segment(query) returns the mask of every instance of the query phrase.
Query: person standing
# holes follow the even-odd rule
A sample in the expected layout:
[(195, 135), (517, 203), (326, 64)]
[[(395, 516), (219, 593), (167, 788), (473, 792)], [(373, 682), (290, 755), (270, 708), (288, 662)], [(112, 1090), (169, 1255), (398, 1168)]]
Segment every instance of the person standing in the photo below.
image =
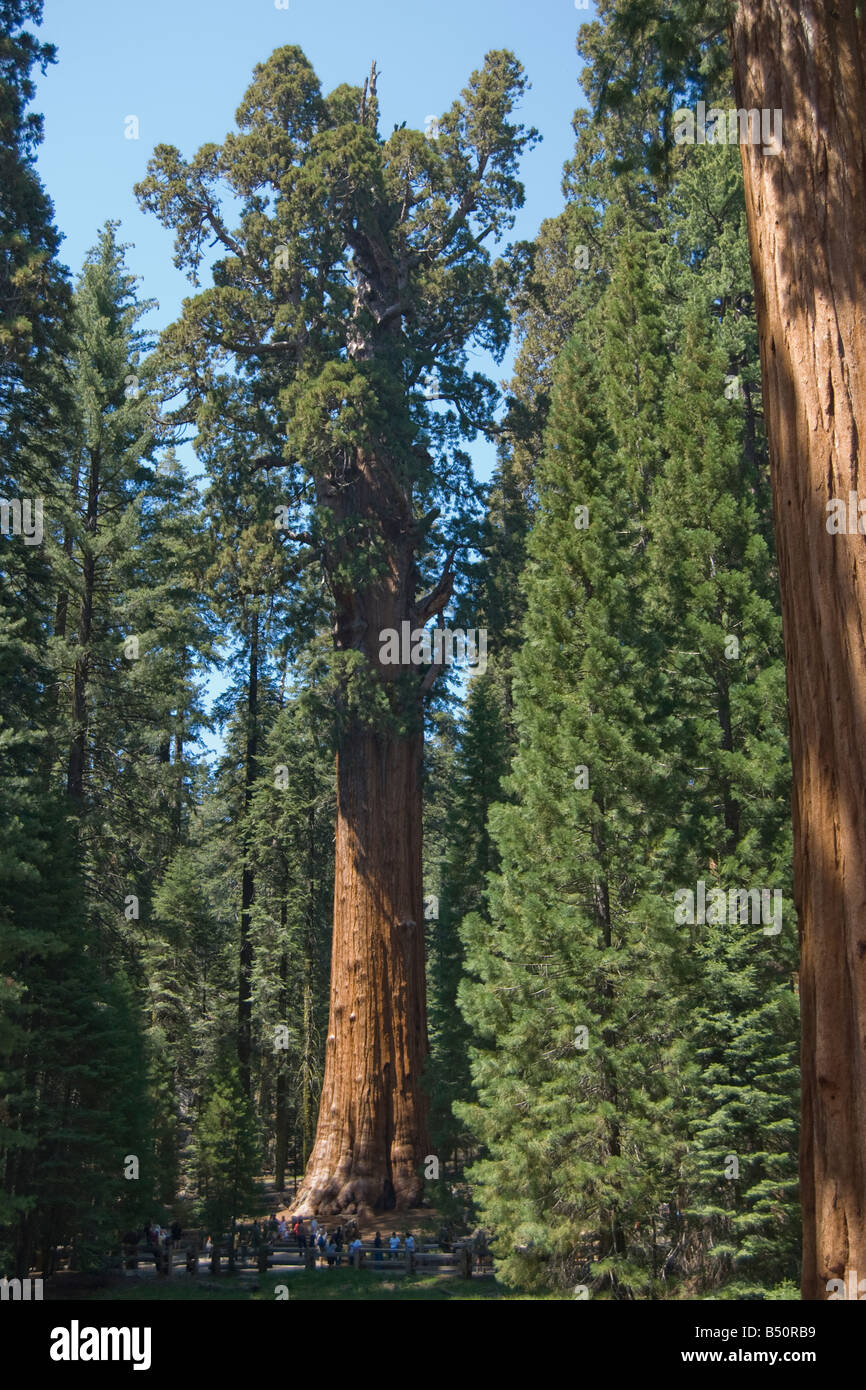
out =
[(383, 1244), (380, 1231), (378, 1229), (375, 1234), (375, 1238), (373, 1243), (375, 1252), (374, 1259), (377, 1262), (381, 1262), (383, 1258), (382, 1251), (382, 1246)]
[(400, 1241), (396, 1231), (392, 1231), (391, 1237), (389, 1239), (389, 1246), (392, 1257), (397, 1258), (399, 1254)]

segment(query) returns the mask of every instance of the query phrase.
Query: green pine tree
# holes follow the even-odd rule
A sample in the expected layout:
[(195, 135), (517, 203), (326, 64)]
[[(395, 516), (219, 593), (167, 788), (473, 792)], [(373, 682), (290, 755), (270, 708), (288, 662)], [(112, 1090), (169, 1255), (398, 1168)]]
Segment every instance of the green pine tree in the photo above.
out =
[(725, 344), (701, 305), (692, 305), (684, 317), (682, 340), (662, 406), (668, 461), (654, 491), (651, 517), (654, 623), (662, 644), (670, 714), (663, 767), (671, 804), (671, 824), (665, 841), (666, 875), (697, 891), (698, 879), (710, 890), (778, 890), (782, 903), (782, 932), (740, 918), (681, 928), (685, 958), (681, 979), (683, 1085), (690, 1121), (690, 1152), (683, 1165), (684, 1264), (694, 1268), (703, 1287), (727, 1280), (731, 1296), (747, 1296), (797, 1277), (798, 1007), (793, 983), (798, 949), (792, 902), (789, 806), (790, 773), (786, 742), (785, 683), (774, 559), (765, 539), (757, 500), (761, 495), (740, 398), (729, 391)]
[[(664, 1059), (668, 1042), (663, 990), (670, 973), (671, 932), (652, 884), (645, 849), (654, 824), (652, 795), (655, 741), (642, 720), (654, 686), (646, 662), (641, 603), (642, 553), (648, 485), (654, 465), (647, 439), (637, 461), (619, 443), (603, 409), (605, 394), (626, 442), (633, 445), (637, 419), (652, 416), (651, 397), (661, 366), (651, 355), (629, 379), (637, 384), (629, 397), (598, 380), (588, 355), (575, 341), (560, 364), (543, 463), (537, 476), (540, 508), (529, 542), (523, 646), (517, 658), (516, 711), (520, 742), (507, 783), (515, 804), (495, 808), (490, 820), (503, 867), (489, 882), (489, 922), (470, 916), (464, 926), (470, 979), (460, 988), (461, 1003), (483, 1044), (472, 1052), (478, 1105), (457, 1109), (487, 1146), (488, 1156), (473, 1170), (484, 1218), (495, 1227), (501, 1271), (514, 1282), (581, 1283), (617, 1296), (653, 1292), (665, 1254), (658, 1209), (673, 1180), (676, 1144), (664, 1130), (672, 1107)], [(638, 262), (624, 253), (619, 276), (602, 311), (612, 328), (608, 362), (636, 342), (647, 355), (656, 347)]]
[(498, 855), (488, 828), (488, 810), (502, 796), (502, 782), (508, 767), (508, 745), (498, 693), (490, 673), (478, 674), (469, 684), (464, 721), (459, 731), (455, 754), (449, 766), (449, 801), (445, 832), (445, 849), (439, 869), (439, 892), (432, 897), (428, 934), (431, 1047), (431, 1129), (435, 1152), (441, 1159), (459, 1160), (474, 1140), (454, 1118), (453, 1103), (471, 1099), (471, 1085), (468, 1053), (471, 1033), (457, 1006), (458, 985), (464, 971), (464, 954), (459, 932), (460, 922), (469, 912), (486, 912), (485, 888), (488, 876), (498, 867)]

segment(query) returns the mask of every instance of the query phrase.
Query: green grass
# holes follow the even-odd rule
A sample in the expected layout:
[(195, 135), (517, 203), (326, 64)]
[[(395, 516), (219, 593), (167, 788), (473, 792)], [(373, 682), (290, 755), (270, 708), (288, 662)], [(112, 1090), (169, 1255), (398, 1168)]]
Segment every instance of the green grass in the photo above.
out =
[(331, 1270), (323, 1269), (314, 1272), (300, 1271), (288, 1275), (270, 1274), (264, 1278), (245, 1280), (223, 1276), (196, 1279), (176, 1278), (169, 1283), (161, 1280), (130, 1281), (90, 1294), (86, 1301), (203, 1301), (276, 1301), (277, 1286), (284, 1286), (289, 1292), (289, 1301), (442, 1301), (519, 1301), (557, 1298), (553, 1294), (539, 1295), (509, 1289), (492, 1278), (467, 1280), (436, 1274), (397, 1275), (393, 1277), (348, 1269)]

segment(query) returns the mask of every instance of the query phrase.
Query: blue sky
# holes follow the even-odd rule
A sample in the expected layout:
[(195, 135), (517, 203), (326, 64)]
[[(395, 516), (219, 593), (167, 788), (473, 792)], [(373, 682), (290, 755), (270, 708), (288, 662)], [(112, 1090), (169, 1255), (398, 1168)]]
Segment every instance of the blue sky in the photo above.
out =
[[(234, 115), (256, 65), (282, 44), (298, 44), (311, 60), (326, 93), (342, 82), (361, 84), (375, 58), (379, 71), (380, 125), (384, 133), (401, 121), (423, 130), (427, 117), (446, 110), (490, 48), (510, 48), (520, 60), (532, 85), (518, 118), (538, 129), (544, 139), (522, 161), (526, 200), (512, 236), (531, 239), (542, 221), (562, 210), (561, 172), (574, 147), (570, 118), (583, 103), (575, 45), (578, 27), (595, 13), (568, 0), (440, 0), (434, 5), (402, 0), (290, 0), (286, 10), (271, 0), (45, 0), (41, 36), (56, 45), (58, 62), (39, 78), (34, 108), (45, 115), (45, 139), (38, 157), (39, 172), (55, 205), (56, 223), (65, 237), (60, 256), (75, 274), (107, 218), (119, 219), (131, 269), (141, 277), (140, 295), (160, 302), (147, 324), (157, 330), (174, 320), (191, 286), (172, 262), (172, 234), (139, 210), (133, 191), (156, 143), (172, 143), (187, 157), (206, 141), (220, 141), (234, 125)], [(478, 476), (488, 478), (494, 461), (493, 447), (478, 440), (471, 450)], [(481, 353), (472, 365), (499, 381), (508, 375), (510, 357), (499, 367)], [(125, 138), (128, 116), (139, 118), (139, 140)]]
[[(45, 115), (45, 140), (37, 160), (65, 239), (61, 256), (76, 274), (105, 219), (119, 218), (122, 238), (135, 244), (128, 261), (142, 280), (141, 293), (160, 302), (150, 323), (157, 328), (173, 320), (190, 288), (183, 273), (172, 265), (172, 234), (139, 210), (132, 191), (156, 143), (169, 142), (189, 156), (204, 141), (220, 141), (233, 125), (234, 114), (255, 66), (281, 44), (299, 44), (313, 63), (326, 92), (345, 81), (361, 84), (374, 57), (381, 72), (379, 87), (382, 132), (403, 120), (422, 130), (427, 116), (446, 110), (489, 48), (511, 48), (522, 63), (532, 85), (520, 117), (541, 132), (544, 140), (522, 161), (527, 197), (513, 235), (531, 238), (542, 220), (562, 209), (561, 170), (572, 149), (571, 116), (583, 100), (578, 84), (577, 30), (593, 13), (568, 0), (440, 0), (435, 6), (397, 0), (289, 0), (289, 9), (276, 9), (275, 0), (45, 0), (42, 35), (58, 47), (58, 63), (39, 79), (35, 107)], [(125, 117), (138, 116), (140, 139), (125, 139)], [(483, 451), (477, 451), (479, 472), (487, 474)], [(497, 379), (508, 370), (486, 363)]]

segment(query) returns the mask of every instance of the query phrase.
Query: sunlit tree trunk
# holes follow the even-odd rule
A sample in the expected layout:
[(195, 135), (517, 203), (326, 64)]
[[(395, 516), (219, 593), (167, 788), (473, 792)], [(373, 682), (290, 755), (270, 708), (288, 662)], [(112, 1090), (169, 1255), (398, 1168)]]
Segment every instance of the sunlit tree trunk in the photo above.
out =
[(350, 593), (335, 585), (337, 648), (361, 650), (386, 691), (393, 717), (365, 723), (357, 711), (347, 720), (338, 751), (333, 945), (329, 1029), (326, 1043), (324, 1080), (315, 1142), (296, 1205), (302, 1211), (385, 1210), (416, 1205), (423, 1190), (423, 1161), (429, 1151), (426, 1097), (420, 1083), (428, 1051), (422, 881), (422, 762), (421, 673), (417, 666), (380, 665), (381, 633), (419, 620), (415, 600), (414, 538), (408, 496), (395, 486), (392, 470), (359, 456), (338, 505), (369, 521), (372, 533), (384, 538), (389, 558), (385, 575)]
[[(241, 1082), (245, 1095), (250, 1096), (252, 1043), (252, 975), (253, 953), (251, 934), (251, 920), (255, 883), (247, 839), (245, 834), (244, 863), (242, 871), (237, 1015), (238, 1033), (237, 1049)], [(259, 623), (258, 610), (254, 606), (251, 617), (248, 676), (248, 700), (244, 768), (244, 813), (248, 816), (257, 770), (258, 742), (258, 701)]]
[(858, 493), (860, 440), (866, 435), (866, 260), (862, 245), (866, 216), (866, 30), (854, 0), (790, 5), (781, 0), (741, 0), (732, 22), (731, 39), (738, 107), (783, 111), (781, 153), (765, 155), (762, 145), (742, 144), (751, 255), (760, 338), (765, 412), (770, 448), (786, 649), (792, 758), (795, 889), (800, 931), (803, 1074), (801, 1184), (804, 1229), (802, 1291), (805, 1299), (825, 1299), (829, 1279), (866, 1279), (866, 641), (866, 541), (861, 533), (828, 533), (827, 501)]
[(421, 1168), (426, 1150), (426, 1101), (420, 1085), (427, 1049), (422, 912), (420, 798), (421, 737), (402, 739), (358, 733), (341, 753), (338, 764), (338, 814), (336, 844), (334, 949), (331, 976), (331, 1003), (322, 1100), (315, 1144), (300, 1199), (314, 1210), (383, 1209), (412, 1206), (422, 1194)]
[(96, 581), (96, 557), (93, 547), (97, 531), (99, 509), (101, 457), (98, 450), (89, 450), (90, 458), (87, 507), (84, 524), (88, 539), (82, 558), (82, 590), (78, 624), (78, 645), (73, 682), (72, 711), (73, 734), (68, 763), (67, 792), (76, 803), (81, 803), (84, 793), (85, 768), (87, 759), (88, 719), (87, 704), (91, 656), (90, 649)]

